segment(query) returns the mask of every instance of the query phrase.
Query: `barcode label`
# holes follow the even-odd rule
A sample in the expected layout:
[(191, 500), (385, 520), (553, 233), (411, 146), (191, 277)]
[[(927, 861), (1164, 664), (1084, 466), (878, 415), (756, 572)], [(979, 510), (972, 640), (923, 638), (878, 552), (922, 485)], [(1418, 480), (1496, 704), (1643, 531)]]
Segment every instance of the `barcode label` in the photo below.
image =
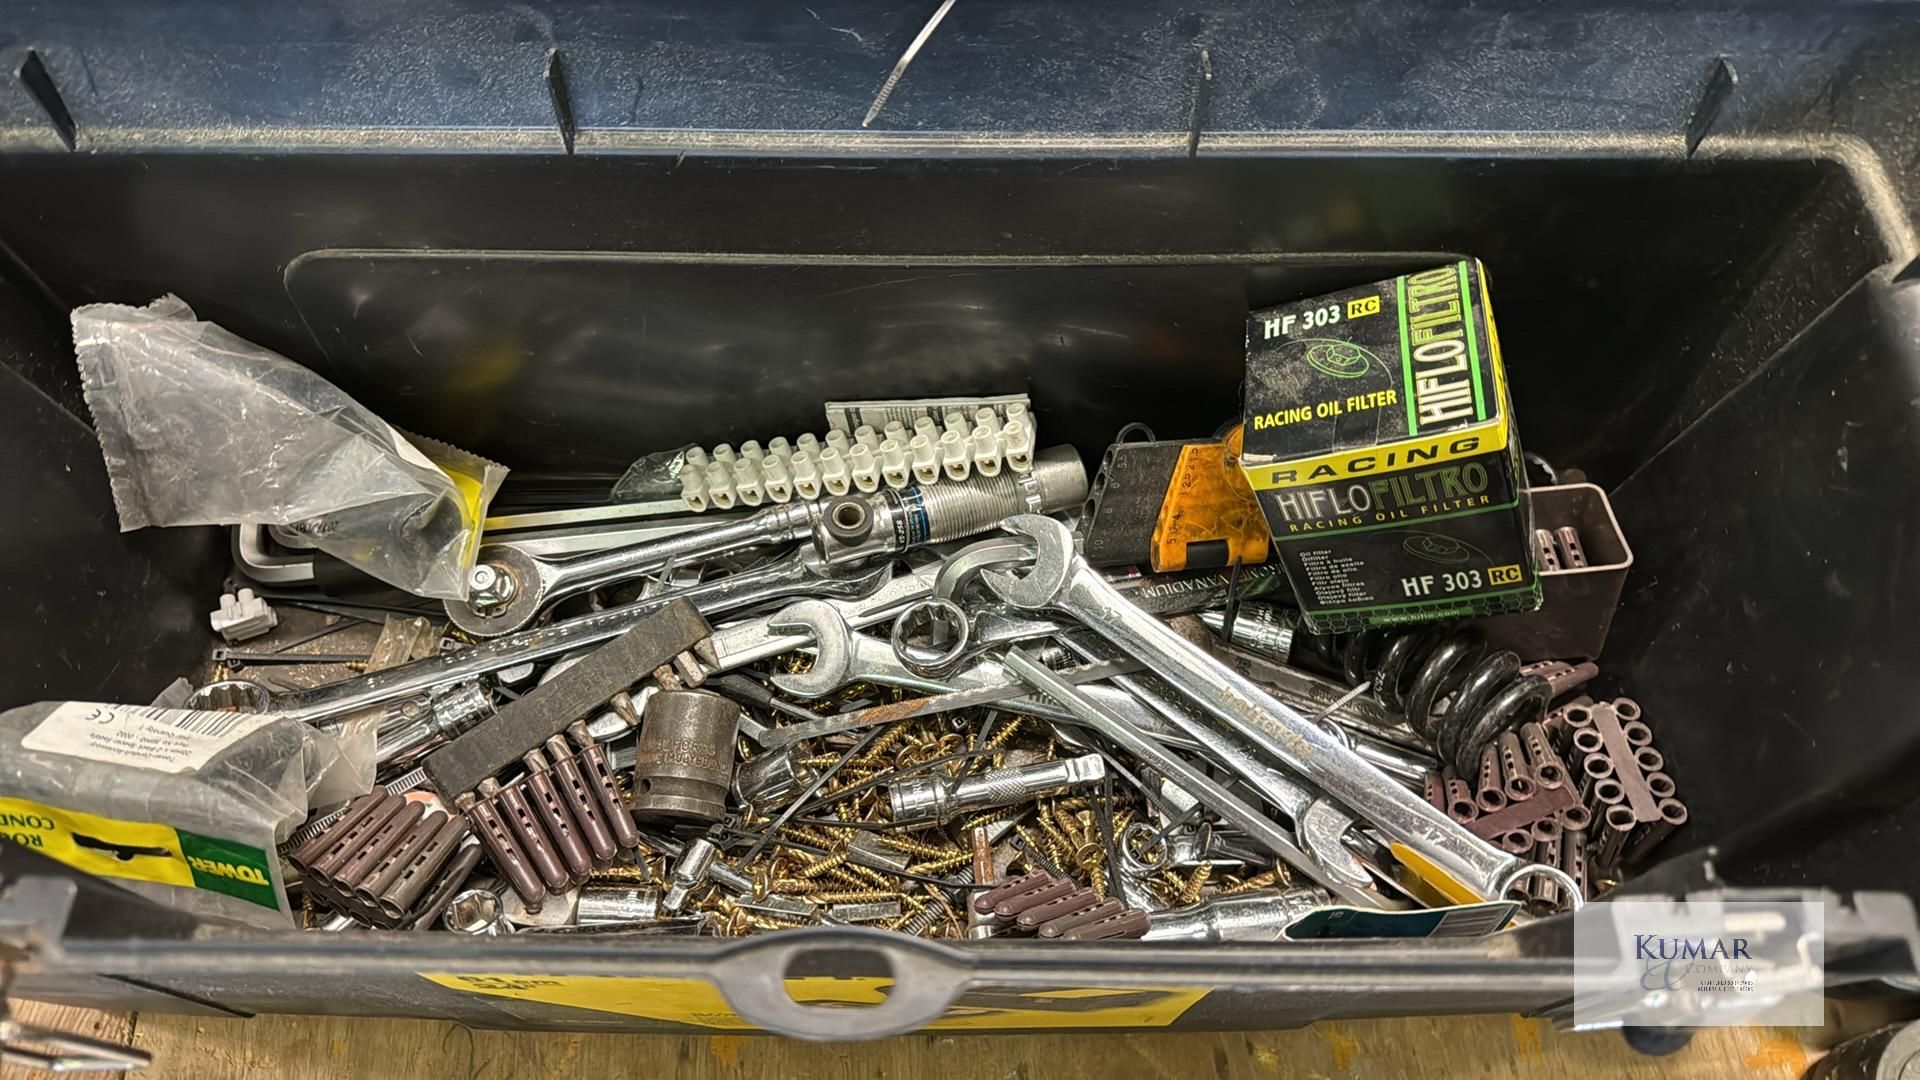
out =
[(181, 729), (216, 736), (226, 735), (235, 727), (243, 714), (224, 714), (193, 711), (189, 711), (171, 720), (172, 725)]
[(1509, 901), (1498, 901), (1475, 905), (1458, 907), (1445, 910), (1429, 936), (1474, 938), (1493, 933), (1504, 928), (1518, 911), (1519, 905)]
[(152, 706), (111, 706), (113, 710), (151, 722), (175, 727), (181, 730), (217, 737), (227, 736), (242, 720), (250, 718), (248, 714), (195, 710), (183, 710)]
[(277, 718), (265, 715), (70, 701), (57, 707), (21, 741), (23, 748), (172, 773), (190, 772), (201, 768), (230, 745)]

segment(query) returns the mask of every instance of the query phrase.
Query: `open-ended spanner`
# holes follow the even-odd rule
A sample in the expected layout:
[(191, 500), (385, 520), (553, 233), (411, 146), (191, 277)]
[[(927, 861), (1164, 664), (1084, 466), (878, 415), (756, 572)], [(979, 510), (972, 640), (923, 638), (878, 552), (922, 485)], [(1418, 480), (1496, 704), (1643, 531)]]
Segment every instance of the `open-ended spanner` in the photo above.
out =
[[(789, 628), (804, 644), (811, 643), (817, 653), (813, 668), (803, 673), (773, 676), (777, 687), (800, 696), (818, 697), (856, 681), (916, 690), (935, 695), (970, 690), (1004, 690), (1020, 683), (995, 660), (981, 659), (940, 681), (911, 672), (884, 641), (854, 631), (837, 608), (825, 602), (807, 600), (788, 605), (774, 616), (775, 624)], [(1170, 731), (1147, 707), (1118, 688), (1095, 683), (1082, 688), (1128, 722), (1156, 737)], [(1001, 707), (1050, 719), (1073, 722), (1073, 715), (1060, 705), (1038, 694), (1005, 701)], [(807, 737), (790, 726), (769, 728), (761, 745), (773, 748)]]
[(794, 595), (851, 597), (871, 594), (888, 580), (892, 567), (884, 564), (845, 573), (822, 565), (806, 552), (798, 552), (781, 560), (688, 588), (492, 640), (471, 647), (276, 698), (267, 711), (312, 723), (459, 683), (518, 664), (550, 658), (618, 636), (677, 597), (686, 597), (707, 617)]
[[(1172, 724), (1194, 737), (1203, 749), (1225, 764), (1262, 798), (1280, 809), (1294, 823), (1297, 840), (1319, 863), (1325, 872), (1358, 889), (1372, 884), (1372, 876), (1346, 846), (1345, 835), (1355, 823), (1351, 816), (1303, 783), (1256, 760), (1238, 741), (1200, 721), (1180, 702), (1161, 692), (1163, 684), (1146, 675), (1121, 675), (1111, 681)], [(1085, 634), (1069, 634), (1060, 639), (1070, 652), (1089, 662), (1110, 657), (1116, 651), (1112, 645), (1085, 640)]]
[(1077, 554), (1066, 525), (1041, 515), (1020, 515), (1003, 522), (1004, 529), (1033, 539), (1036, 557), (1030, 571), (984, 570), (986, 585), (1003, 600), (1023, 608), (1060, 610), (1083, 623), (1150, 668), (1261, 753), (1323, 791), (1377, 829), (1388, 840), (1397, 859), (1452, 900), (1464, 903), (1500, 898), (1520, 882), (1539, 875), (1552, 878), (1572, 895), (1573, 888), (1559, 869), (1528, 863), (1485, 842), (1360, 757), (1341, 741), (1127, 600)]
[[(718, 627), (711, 639), (713, 655), (708, 661), (715, 672), (723, 672), (814, 644), (811, 627), (775, 630), (784, 610), (774, 612)], [(850, 598), (816, 597), (835, 611), (846, 628), (857, 629), (889, 621), (903, 608), (930, 595), (940, 565), (934, 562), (895, 576), (868, 594)]]
[(1083, 688), (1068, 685), (1017, 647), (1009, 651), (1005, 662), (1009, 671), (1070, 712), (1073, 722), (1089, 726), (1145, 763), (1155, 767), (1223, 819), (1241, 829), (1253, 840), (1356, 906), (1377, 907), (1380, 902), (1366, 890), (1350, 885), (1324, 870), (1320, 863), (1300, 848), (1293, 835), (1179, 755), (1173, 753), (1104, 706)]
[(1032, 545), (1017, 537), (996, 536), (969, 545), (948, 557), (941, 566), (934, 586), (933, 595), (942, 600), (958, 601), (983, 570), (1013, 564), (1030, 562), (1033, 556)]
[(652, 572), (693, 559), (708, 560), (756, 547), (793, 541), (811, 535), (819, 512), (814, 502), (772, 506), (740, 521), (563, 561), (537, 556), (504, 544), (484, 547), (469, 577), (470, 599), (445, 601), (446, 616), (461, 630), (480, 636), (497, 636), (523, 629), (547, 606), (563, 597)]
[[(1219, 568), (1152, 573), (1121, 569), (1102, 573), (1129, 601), (1155, 615), (1183, 614), (1220, 606), (1234, 593), (1243, 598), (1264, 595), (1286, 586), (1278, 561), (1239, 568)], [(961, 601), (984, 570), (1033, 561), (1033, 547), (1027, 539), (1015, 536), (1000, 536), (974, 542), (948, 556), (939, 571), (932, 594), (941, 599)]]
[[(775, 675), (772, 682), (782, 690), (802, 697), (819, 698), (852, 682), (866, 681), (936, 693), (1016, 684), (993, 663), (970, 663), (942, 677), (926, 676), (909, 668), (889, 642), (861, 633), (839, 605), (810, 599), (793, 603), (768, 617), (770, 631), (789, 636), (798, 643), (793, 648), (813, 647), (816, 659), (807, 672)], [(1007, 644), (1055, 634), (1063, 627), (1048, 620), (1009, 620), (1005, 631), (996, 624), (993, 631), (996, 643)]]
[(494, 636), (520, 630), (557, 599), (695, 560), (702, 561), (758, 547), (808, 539), (820, 558), (836, 566), (980, 533), (1006, 515), (1023, 512), (1054, 513), (1076, 505), (1086, 496), (1087, 480), (1077, 453), (1070, 447), (1054, 447), (1036, 454), (1030, 472), (977, 478), (967, 483), (861, 493), (767, 507), (740, 521), (574, 559), (552, 560), (503, 546), (485, 548), (469, 577), (469, 599), (445, 602), (448, 618), (461, 629), (476, 636)]

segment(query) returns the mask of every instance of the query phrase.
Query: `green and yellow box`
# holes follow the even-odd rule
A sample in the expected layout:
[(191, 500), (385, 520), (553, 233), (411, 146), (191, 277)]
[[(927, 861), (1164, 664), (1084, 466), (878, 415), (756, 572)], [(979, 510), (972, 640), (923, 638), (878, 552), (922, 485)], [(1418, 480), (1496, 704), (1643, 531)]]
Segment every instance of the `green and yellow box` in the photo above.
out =
[(1261, 505), (1308, 626), (1318, 632), (1348, 632), (1378, 626), (1533, 610), (1541, 603), (1522, 463), (1483, 271), (1476, 259), (1252, 313), (1248, 323), (1243, 469)]

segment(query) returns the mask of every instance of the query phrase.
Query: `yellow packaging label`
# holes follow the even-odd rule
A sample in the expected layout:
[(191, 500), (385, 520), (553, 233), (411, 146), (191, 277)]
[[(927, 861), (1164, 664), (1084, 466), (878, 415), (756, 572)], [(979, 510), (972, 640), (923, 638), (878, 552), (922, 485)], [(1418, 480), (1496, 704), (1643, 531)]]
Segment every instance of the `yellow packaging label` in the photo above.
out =
[(218, 892), (273, 910), (283, 910), (273, 880), (274, 862), (262, 848), (156, 823), (121, 820), (47, 805), (20, 798), (0, 797), (0, 837), (44, 854), (75, 869), (92, 875)]
[[(541, 976), (429, 973), (421, 976), (442, 987), (481, 995), (570, 1007), (722, 1030), (755, 1030), (734, 1011), (718, 988), (704, 980), (605, 976)], [(1023, 1028), (1119, 1028), (1168, 1026), (1208, 993), (1207, 989), (1062, 988), (1035, 990), (968, 990), (944, 1016), (925, 1026), (933, 1030), (985, 1030)], [(856, 1007), (882, 1004), (894, 980), (883, 977), (803, 977), (784, 980), (789, 995), (799, 1003), (824, 1007)]]
[(482, 527), (488, 505), (507, 473), (506, 468), (481, 457), (437, 441), (411, 435), (412, 444), (450, 479), (459, 495), (464, 536), (460, 563), (464, 568), (473, 565), (482, 537)]
[(123, 821), (44, 805), (23, 799), (0, 797), (0, 836), (53, 858), (77, 870), (104, 877), (129, 879), (193, 888), (194, 880), (175, 828), (153, 823)]
[(1379, 474), (1390, 474), (1398, 469), (1435, 465), (1505, 450), (1511, 432), (1504, 414), (1497, 421), (1481, 427), (1424, 438), (1404, 439), (1390, 446), (1361, 448), (1269, 465), (1243, 465), (1249, 484), (1255, 492), (1328, 483)]

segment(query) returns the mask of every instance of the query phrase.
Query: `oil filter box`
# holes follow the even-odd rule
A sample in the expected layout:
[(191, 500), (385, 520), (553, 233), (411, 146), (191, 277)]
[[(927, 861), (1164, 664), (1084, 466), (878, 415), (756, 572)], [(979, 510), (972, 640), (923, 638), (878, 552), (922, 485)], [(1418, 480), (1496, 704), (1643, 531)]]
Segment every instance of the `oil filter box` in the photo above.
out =
[(1521, 462), (1482, 267), (1467, 261), (1253, 313), (1248, 324), (1243, 468), (1258, 498), (1308, 625), (1317, 632), (1348, 632), (1376, 626), (1532, 610), (1541, 604)]

